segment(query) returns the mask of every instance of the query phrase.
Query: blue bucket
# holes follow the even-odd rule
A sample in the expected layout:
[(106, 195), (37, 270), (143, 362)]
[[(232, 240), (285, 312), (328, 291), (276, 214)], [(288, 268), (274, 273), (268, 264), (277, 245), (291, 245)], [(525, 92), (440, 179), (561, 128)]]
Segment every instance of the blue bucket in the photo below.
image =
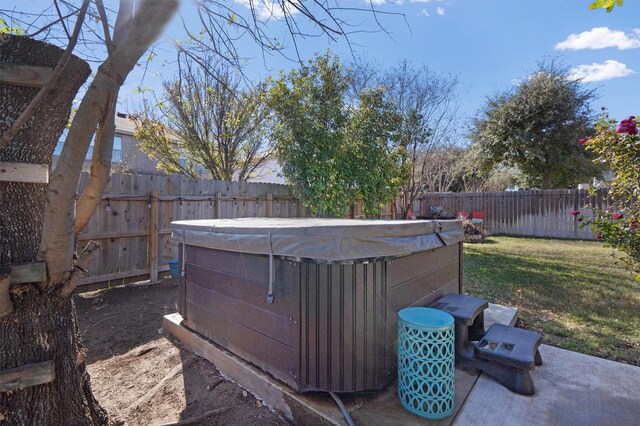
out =
[(170, 268), (171, 280), (175, 283), (177, 283), (179, 279), (178, 260), (174, 259), (175, 260), (170, 260), (169, 259), (168, 264)]

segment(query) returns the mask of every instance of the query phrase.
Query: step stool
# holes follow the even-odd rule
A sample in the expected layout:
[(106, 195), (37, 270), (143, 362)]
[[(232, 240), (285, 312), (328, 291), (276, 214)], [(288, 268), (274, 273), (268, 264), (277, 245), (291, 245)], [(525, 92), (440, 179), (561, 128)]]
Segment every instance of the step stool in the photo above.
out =
[(445, 311), (454, 317), (456, 337), (456, 365), (466, 369), (475, 369), (483, 371), (493, 377), (504, 386), (517, 393), (524, 395), (532, 395), (536, 392), (530, 373), (536, 366), (543, 363), (538, 349), (542, 338), (539, 333), (500, 324), (493, 324), (485, 334), (484, 329), (484, 311), (488, 306), (488, 301), (476, 297), (450, 293), (433, 303), (431, 307)]

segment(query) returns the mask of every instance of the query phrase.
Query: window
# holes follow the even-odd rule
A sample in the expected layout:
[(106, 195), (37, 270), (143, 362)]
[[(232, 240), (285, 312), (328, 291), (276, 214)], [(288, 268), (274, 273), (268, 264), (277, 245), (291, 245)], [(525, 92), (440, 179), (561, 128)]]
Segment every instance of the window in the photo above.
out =
[(120, 163), (122, 160), (122, 138), (118, 136), (115, 136), (114, 139), (113, 146), (112, 159), (112, 163)]

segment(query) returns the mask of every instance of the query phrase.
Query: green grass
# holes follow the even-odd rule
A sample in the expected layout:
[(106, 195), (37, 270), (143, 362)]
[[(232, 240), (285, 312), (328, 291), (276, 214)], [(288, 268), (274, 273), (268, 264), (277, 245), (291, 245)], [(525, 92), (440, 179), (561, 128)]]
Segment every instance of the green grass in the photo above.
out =
[(574, 351), (633, 364), (640, 365), (640, 284), (613, 257), (613, 249), (604, 247), (600, 242), (577, 241), (498, 236), (489, 238), (485, 244), (465, 244), (464, 257), (465, 292), (485, 298), (491, 302), (518, 307), (520, 326), (543, 333), (545, 343)]

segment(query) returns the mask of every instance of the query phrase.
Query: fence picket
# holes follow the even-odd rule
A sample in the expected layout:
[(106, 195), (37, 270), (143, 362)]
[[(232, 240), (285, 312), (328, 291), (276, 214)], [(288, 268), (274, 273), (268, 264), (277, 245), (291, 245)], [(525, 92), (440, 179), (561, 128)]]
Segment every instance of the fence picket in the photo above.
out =
[(607, 202), (603, 196), (592, 196), (582, 189), (536, 190), (502, 192), (466, 193), (424, 193), (416, 201), (421, 206), (420, 213), (421, 217), (429, 217), (433, 207), (441, 207), (447, 216), (453, 217), (459, 212), (483, 211), (486, 216), (485, 223), (490, 232), (497, 233), (543, 237), (595, 239), (595, 235), (587, 227), (580, 228), (578, 220), (569, 214), (573, 210), (578, 210), (588, 216), (593, 215), (593, 210), (584, 206), (589, 205), (606, 210)]

